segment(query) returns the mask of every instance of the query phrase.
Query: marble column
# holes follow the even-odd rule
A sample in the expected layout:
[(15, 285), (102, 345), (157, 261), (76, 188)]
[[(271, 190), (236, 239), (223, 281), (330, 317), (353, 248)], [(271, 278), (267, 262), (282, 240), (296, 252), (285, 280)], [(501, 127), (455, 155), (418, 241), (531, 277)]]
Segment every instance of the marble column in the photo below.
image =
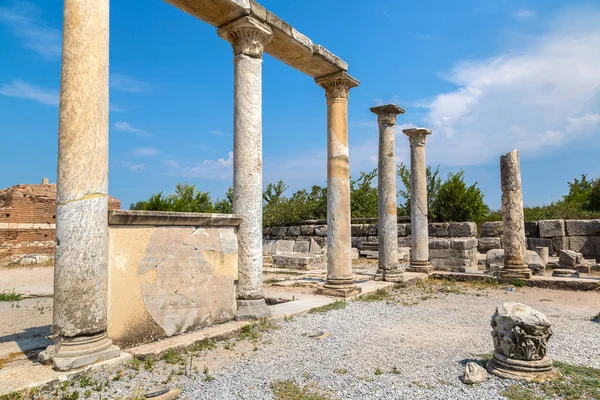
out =
[(262, 272), (263, 268), (262, 249), (262, 84), (262, 66), (263, 46), (272, 37), (272, 31), (267, 25), (252, 17), (242, 17), (220, 28), (217, 34), (232, 44), (234, 55), (234, 138), (233, 175), (233, 212), (244, 217), (238, 231), (239, 251), (239, 275), (237, 287), (237, 319), (241, 320), (262, 318), (270, 315), (262, 289)]
[(409, 137), (411, 157), (410, 171), (411, 193), (411, 256), (410, 265), (407, 271), (416, 272), (430, 273), (433, 269), (429, 261), (428, 222), (427, 185), (425, 152), (426, 136), (432, 133), (429, 129), (422, 128), (403, 129), (403, 133)]
[(109, 0), (64, 0), (63, 43), (59, 117), (56, 228), (53, 323), (54, 344), (40, 354), (40, 360), (45, 363), (53, 362), (55, 369), (68, 370), (118, 356), (121, 351), (106, 337), (107, 321), (108, 274), (108, 162)]
[(395, 104), (388, 104), (370, 108), (370, 110), (378, 116), (379, 136), (378, 177), (378, 228), (379, 254), (378, 263), (379, 267), (375, 279), (395, 282), (403, 281), (403, 269), (398, 263), (397, 205), (395, 146), (395, 133), (396, 115), (406, 112)]
[(327, 201), (328, 205), (327, 216), (327, 257), (327, 279), (325, 285), (319, 289), (320, 293), (329, 295), (345, 297), (360, 293), (360, 289), (355, 285), (353, 279), (351, 253), (351, 224), (350, 191), (349, 156), (348, 147), (348, 105), (349, 89), (358, 86), (359, 82), (344, 71), (340, 71), (333, 74), (317, 78), (316, 83), (325, 89), (327, 104)]
[(526, 264), (526, 239), (525, 232), (519, 155), (516, 149), (500, 157), (502, 201), (503, 235), (504, 261), (504, 269), (500, 270), (499, 277), (510, 279), (522, 278), (527, 279), (531, 278), (532, 273)]

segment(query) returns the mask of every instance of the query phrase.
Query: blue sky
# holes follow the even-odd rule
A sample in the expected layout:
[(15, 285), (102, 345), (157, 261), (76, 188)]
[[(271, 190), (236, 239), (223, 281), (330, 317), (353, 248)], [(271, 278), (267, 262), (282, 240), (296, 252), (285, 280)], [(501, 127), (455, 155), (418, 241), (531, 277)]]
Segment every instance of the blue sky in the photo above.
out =
[[(390, 101), (406, 109), (406, 114), (398, 117), (397, 156), (400, 161), (408, 160), (408, 140), (400, 131), (401, 127), (417, 125), (433, 129), (427, 147), (427, 163), (440, 166), (443, 175), (464, 168), (468, 182), (478, 181), (491, 208), (500, 207), (499, 156), (517, 147), (520, 151), (525, 205), (537, 205), (559, 199), (568, 189), (567, 182), (583, 173), (600, 178), (600, 23), (600, 4), (596, 1), (558, 0), (431, 0), (421, 1), (395, 0), (319, 0), (287, 1), (265, 0), (263, 5), (300, 31), (349, 63), (349, 73), (361, 81), (361, 85), (351, 91), (349, 109), (350, 161), (353, 176), (376, 167), (377, 143), (376, 117), (367, 108)], [(215, 29), (160, 0), (147, 0), (142, 8), (134, 1), (111, 2), (110, 193), (122, 200), (124, 208), (159, 191), (170, 193), (178, 181), (187, 181), (221, 199), (232, 182), (233, 68), (231, 46), (217, 36)], [(1, 0), (0, 5), (0, 188), (22, 183), (40, 183), (43, 176), (56, 180), (57, 129), (62, 15), (61, 0), (25, 1)], [(284, 178), (292, 190), (326, 182), (326, 112), (324, 91), (309, 77), (266, 55), (263, 68), (263, 148), (265, 184)]]

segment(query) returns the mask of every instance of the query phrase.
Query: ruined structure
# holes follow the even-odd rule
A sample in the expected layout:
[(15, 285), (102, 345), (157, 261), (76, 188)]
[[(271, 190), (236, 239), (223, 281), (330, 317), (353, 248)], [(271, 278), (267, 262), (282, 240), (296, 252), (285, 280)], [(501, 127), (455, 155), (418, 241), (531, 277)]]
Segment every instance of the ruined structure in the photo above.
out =
[[(9, 263), (28, 264), (41, 263), (52, 260), (55, 246), (56, 212), (56, 185), (48, 183), (45, 177), (42, 184), (21, 184), (0, 191), (0, 265)], [(120, 209), (120, 201), (110, 196), (108, 209)]]
[[(183, 277), (187, 274), (201, 280), (223, 282), (218, 287), (227, 291), (226, 299), (236, 293), (235, 316), (239, 319), (260, 318), (269, 314), (262, 291), (262, 93), (262, 56), (265, 52), (314, 78), (325, 91), (327, 102), (328, 171), (328, 274), (323, 293), (345, 296), (358, 292), (352, 277), (350, 237), (350, 195), (348, 141), (348, 91), (359, 83), (346, 72), (348, 65), (252, 0), (167, 0), (173, 5), (218, 28), (217, 34), (232, 44), (234, 55), (234, 207), (239, 224), (230, 223), (227, 231), (206, 231), (204, 227), (218, 225), (222, 216), (214, 216), (202, 224), (182, 218), (181, 224), (190, 228), (167, 228), (176, 217), (156, 214), (151, 219), (148, 241), (140, 241), (137, 253), (116, 255), (120, 240), (109, 241), (108, 200), (108, 109), (109, 0), (65, 0), (59, 118), (58, 187), (57, 198), (53, 333), (55, 343), (39, 356), (44, 363), (52, 361), (56, 369), (67, 370), (119, 355), (119, 350), (110, 340), (114, 314), (109, 312), (108, 286), (112, 279), (108, 266), (111, 257), (130, 273), (137, 270), (138, 276), (130, 282), (143, 288), (136, 302), (143, 298), (144, 308), (158, 327), (155, 331), (168, 335), (233, 318), (231, 303), (225, 303), (218, 317), (205, 307), (193, 291), (172, 300), (185, 310), (177, 316), (183, 322), (175, 328), (166, 323), (174, 318), (160, 309), (159, 292), (187, 281)], [(161, 257), (175, 257), (172, 245), (188, 252), (182, 277), (172, 277), (173, 271), (161, 263)], [(238, 253), (231, 245), (232, 233), (239, 245), (239, 263), (237, 272), (210, 260), (209, 251), (216, 252), (219, 257)], [(168, 233), (174, 236), (163, 242), (156, 238)], [(237, 288), (226, 285), (237, 277)], [(142, 312), (141, 319), (148, 321), (147, 315)]]
[(402, 269), (398, 263), (397, 199), (396, 184), (395, 136), (396, 115), (405, 113), (403, 109), (393, 104), (389, 104), (370, 108), (370, 110), (378, 116), (379, 134), (378, 173), (378, 258), (379, 268), (377, 272), (377, 278), (387, 281), (402, 281)]
[(422, 128), (403, 129), (403, 133), (409, 137), (411, 160), (410, 164), (411, 182), (411, 210), (412, 240), (410, 266), (406, 269), (412, 272), (419, 272), (430, 273), (433, 269), (429, 261), (428, 230), (428, 216), (426, 166), (425, 153), (426, 136), (432, 133), (429, 129)]

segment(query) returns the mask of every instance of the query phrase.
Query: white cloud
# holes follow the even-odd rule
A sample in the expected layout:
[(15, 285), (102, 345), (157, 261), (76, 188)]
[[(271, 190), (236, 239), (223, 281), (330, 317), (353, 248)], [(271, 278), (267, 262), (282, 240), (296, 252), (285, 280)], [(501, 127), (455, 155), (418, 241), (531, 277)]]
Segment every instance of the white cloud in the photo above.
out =
[(565, 145), (585, 135), (599, 135), (599, 116), (596, 112), (600, 103), (600, 39), (600, 11), (568, 12), (560, 19), (553, 22), (547, 33), (524, 44), (519, 48), (493, 58), (460, 63), (445, 78), (458, 86), (453, 92), (439, 94), (426, 105), (429, 111), (425, 119), (425, 125), (433, 130), (433, 135), (429, 137), (431, 160), (435, 163), (454, 165), (472, 165), (486, 162), (515, 147), (525, 152), (545, 151)]
[(199, 163), (186, 163), (174, 160), (167, 160), (163, 164), (171, 169), (167, 172), (181, 177), (202, 178), (216, 180), (227, 180), (232, 178), (233, 152), (229, 152), (227, 158), (220, 158), (216, 160), (211, 160), (207, 159)]
[(520, 10), (515, 13), (515, 17), (519, 19), (528, 19), (533, 18), (537, 15), (536, 14), (534, 11), (527, 9), (522, 9), (524, 10)]
[(131, 123), (124, 121), (118, 121), (114, 123), (114, 129), (119, 130), (117, 131), (130, 132), (135, 133), (141, 136), (150, 136), (148, 133), (141, 129), (134, 127)]
[(126, 168), (132, 171), (139, 171), (146, 170), (146, 164), (142, 163), (131, 163), (130, 161), (117, 159), (116, 161), (118, 165), (124, 168)]
[(134, 156), (154, 156), (160, 153), (159, 149), (154, 148), (144, 147), (141, 147), (137, 148), (133, 148), (129, 153), (129, 155)]
[(49, 26), (40, 19), (41, 11), (32, 3), (21, 1), (14, 1), (12, 6), (4, 6), (0, 7), (0, 23), (5, 24), (13, 34), (22, 40), (24, 46), (35, 52), (45, 58), (58, 58), (61, 54), (61, 34), (60, 30)]
[(39, 87), (20, 80), (14, 80), (11, 84), (5, 84), (0, 86), (0, 94), (6, 96), (23, 98), (33, 100), (48, 105), (58, 105), (59, 101), (59, 96), (57, 92)]
[(139, 81), (126, 75), (113, 73), (110, 76), (110, 86), (118, 90), (131, 93), (145, 93), (150, 92), (150, 87), (147, 83)]

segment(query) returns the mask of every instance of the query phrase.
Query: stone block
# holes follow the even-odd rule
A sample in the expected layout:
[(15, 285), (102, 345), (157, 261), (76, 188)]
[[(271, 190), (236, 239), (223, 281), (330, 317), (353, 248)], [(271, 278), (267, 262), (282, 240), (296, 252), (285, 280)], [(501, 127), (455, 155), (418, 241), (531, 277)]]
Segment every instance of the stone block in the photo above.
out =
[(553, 248), (554, 253), (558, 254), (563, 250), (569, 249), (569, 237), (564, 236), (562, 237), (556, 237), (552, 238)]
[(277, 240), (273, 245), (272, 250), (272, 254), (278, 255), (284, 253), (291, 253), (294, 251), (295, 241), (293, 240)]
[(351, 235), (354, 236), (360, 237), (361, 236), (367, 236), (367, 229), (365, 229), (365, 225), (363, 224), (352, 224), (351, 227)]
[(428, 226), (429, 236), (438, 237), (445, 237), (449, 236), (449, 223), (430, 223)]
[(483, 254), (486, 254), (489, 250), (502, 248), (501, 237), (480, 237), (478, 240), (478, 251)]
[(365, 239), (364, 237), (353, 237), (355, 236), (351, 237), (351, 246), (354, 248), (359, 248), (362, 244)]
[(275, 242), (275, 240), (267, 239), (263, 239), (263, 254), (264, 256), (272, 254), (273, 250), (273, 246)]
[(574, 251), (570, 250), (562, 250), (559, 255), (559, 263), (561, 266), (567, 266), (567, 267), (576, 265), (578, 260), (578, 256), (580, 256), (580, 254)]
[(359, 257), (359, 252), (357, 248), (351, 248), (351, 260), (357, 260)]
[(578, 264), (574, 267), (579, 273), (583, 273), (587, 274), (591, 273), (591, 269), (590, 265), (586, 264)]
[(327, 226), (325, 225), (319, 225), (315, 226), (315, 235), (318, 236), (324, 237), (327, 236)]
[(309, 242), (309, 252), (312, 254), (316, 254), (323, 253), (323, 250), (322, 245), (319, 244), (316, 240), (311, 238)]
[(269, 236), (271, 233), (271, 228), (269, 227), (263, 227), (263, 236)]
[(583, 254), (583, 256), (588, 257), (600, 257), (600, 237), (586, 236), (571, 236), (569, 239), (569, 249)]
[(600, 219), (596, 219), (592, 220), (565, 220), (566, 235), (570, 236), (600, 236)]
[(301, 225), (300, 227), (300, 231), (302, 236), (310, 236), (315, 234), (315, 226), (313, 225)]
[(365, 225), (365, 226), (367, 230), (367, 235), (371, 236), (372, 235), (378, 235), (378, 228), (377, 224), (372, 224), (368, 225)]
[(554, 252), (553, 249), (554, 248), (552, 239), (532, 238), (527, 238), (528, 248), (528, 249), (532, 250), (537, 248), (538, 247), (547, 247), (551, 253)]
[(361, 250), (360, 253), (360, 255), (367, 258), (368, 259), (378, 259), (378, 251), (370, 250)]
[[(500, 270), (504, 268), (504, 249), (494, 249), (489, 251), (486, 255), (486, 269), (488, 273), (496, 273)], [(526, 254), (526, 259), (525, 261), (527, 265), (532, 271), (533, 275), (544, 275), (545, 268), (545, 264), (536, 252), (527, 249)]]
[(454, 237), (472, 237), (477, 235), (477, 225), (473, 222), (451, 222), (448, 229), (449, 231), (449, 236)]
[(530, 222), (526, 221), (524, 224), (525, 232), (526, 237), (539, 237), (539, 229), (538, 222), (536, 221)]
[(477, 246), (477, 239), (473, 238), (452, 238), (454, 239), (450, 239), (450, 248), (454, 250), (464, 250), (475, 249)]
[(406, 224), (397, 224), (397, 230), (398, 236), (405, 236), (407, 235)]
[[(456, 259), (452, 258), (431, 258), (430, 262), (436, 270), (464, 272), (467, 269), (472, 267), (472, 260), (460, 258)], [(475, 263), (476, 266), (476, 260)]]
[(491, 222), (487, 222), (483, 223), (482, 228), (481, 237), (497, 237), (502, 236), (503, 232), (503, 225), (502, 221), (489, 221)]
[(310, 249), (310, 242), (308, 241), (296, 241), (294, 247), (293, 251), (297, 253), (309, 253)]
[(398, 240), (398, 246), (401, 247), (409, 247), (409, 249), (412, 245), (412, 242), (411, 237), (399, 237)]
[(378, 236), (368, 236), (367, 238), (366, 236), (365, 242), (372, 243), (378, 243)]
[(543, 220), (538, 222), (539, 232), (539, 236), (543, 238), (549, 238), (561, 236), (566, 236), (565, 225), (564, 220), (556, 219), (558, 220)]
[(323, 248), (323, 251), (325, 251), (326, 247), (326, 239), (325, 237), (317, 236), (318, 237), (313, 237), (313, 241), (314, 239), (316, 243)]
[(280, 236), (282, 237), (286, 235), (286, 227), (280, 226), (276, 227), (271, 227), (271, 232), (269, 233), (273, 236)]
[[(411, 234), (411, 224), (409, 223), (401, 223), (403, 224), (398, 224), (398, 229), (400, 233), (401, 229), (402, 231), (406, 232), (405, 235), (399, 235), (402, 236), (408, 235), (409, 237)], [(402, 228), (400, 227), (401, 225), (402, 227)]]
[(300, 236), (301, 234), (300, 226), (289, 226), (288, 228), (287, 226), (286, 235), (289, 236)]
[(440, 238), (430, 238), (429, 241), (429, 249), (449, 249), (450, 247), (450, 243), (448, 239)]
[(326, 268), (326, 263), (320, 262), (317, 262), (314, 256), (310, 255), (288, 253), (288, 254), (273, 255), (273, 266), (281, 268), (289, 268), (305, 270), (323, 269)]

